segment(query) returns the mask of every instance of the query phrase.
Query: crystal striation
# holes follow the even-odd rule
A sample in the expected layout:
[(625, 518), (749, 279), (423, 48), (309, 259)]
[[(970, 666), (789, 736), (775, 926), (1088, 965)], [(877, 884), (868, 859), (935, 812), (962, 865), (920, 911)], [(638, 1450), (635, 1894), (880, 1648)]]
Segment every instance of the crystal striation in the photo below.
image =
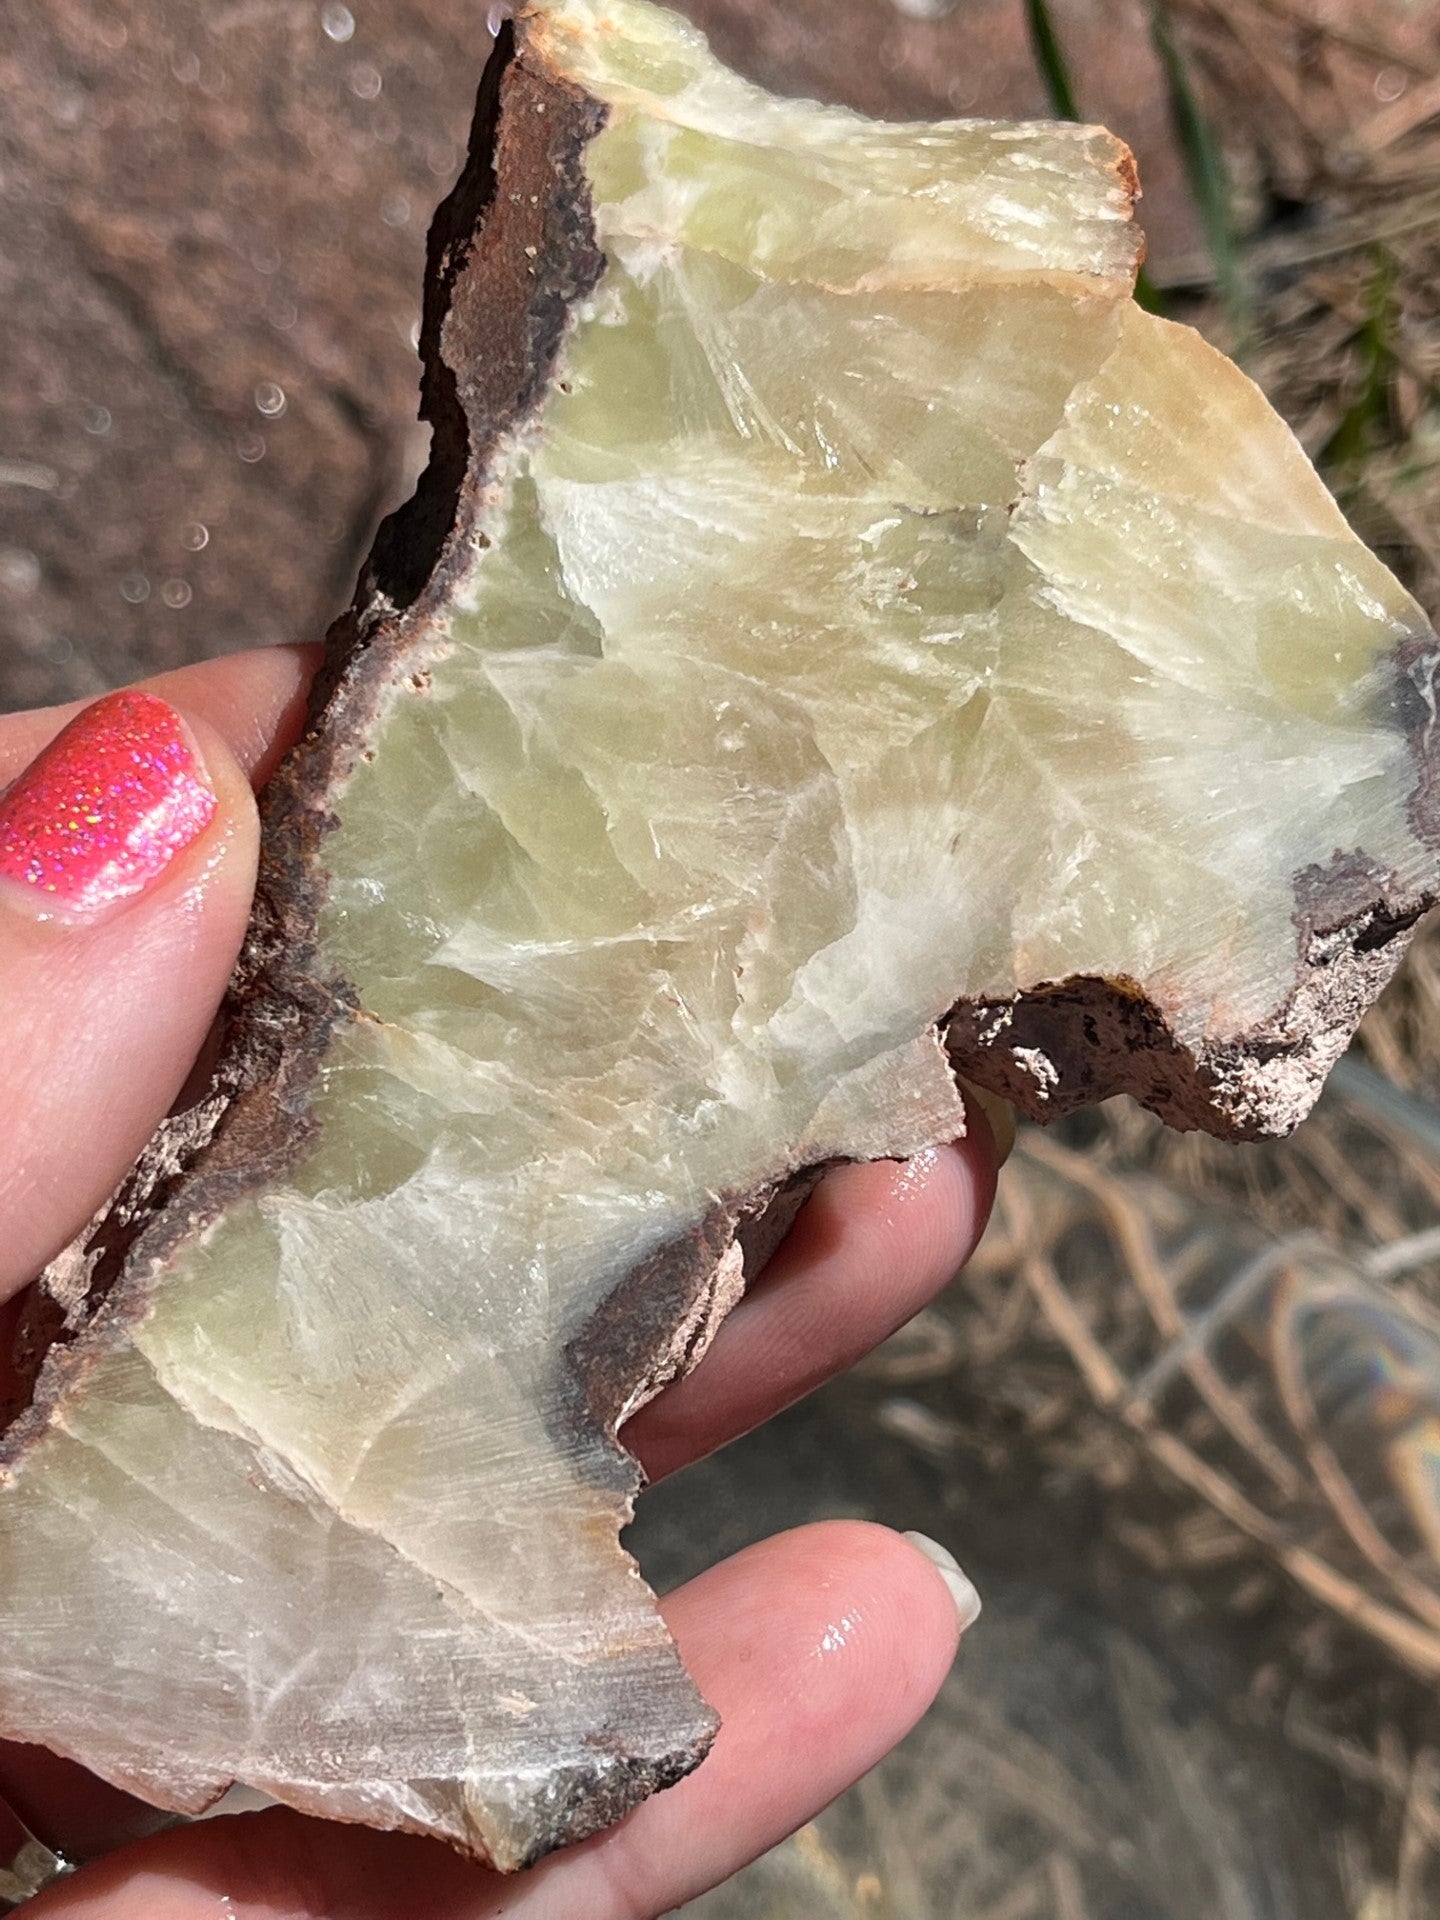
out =
[(317, 689), (312, 728), (268, 793), (262, 886), (210, 1091), (162, 1130), (103, 1220), (49, 1271), (24, 1326), (25, 1389), (0, 1454), (0, 1728), (67, 1753), (164, 1807), (197, 1812), (239, 1781), (308, 1811), (432, 1834), (506, 1868), (600, 1827), (701, 1759), (714, 1730), (618, 1537), (639, 1477), (615, 1435), (632, 1409), (691, 1364), (824, 1164), (911, 1152), (965, 1128), (953, 1068), (1041, 1115), (1126, 1090), (1174, 1122), (1246, 1137), (1297, 1121), (1438, 885), (1434, 637), (1415, 604), (1358, 541), (1256, 388), (1195, 335), (1138, 310), (1131, 158), (1098, 129), (970, 122), (896, 127), (765, 95), (720, 67), (692, 28), (639, 0), (549, 0), (503, 30), (482, 90), (473, 158), (433, 229), (423, 349), (434, 458), (417, 498), (384, 529)]

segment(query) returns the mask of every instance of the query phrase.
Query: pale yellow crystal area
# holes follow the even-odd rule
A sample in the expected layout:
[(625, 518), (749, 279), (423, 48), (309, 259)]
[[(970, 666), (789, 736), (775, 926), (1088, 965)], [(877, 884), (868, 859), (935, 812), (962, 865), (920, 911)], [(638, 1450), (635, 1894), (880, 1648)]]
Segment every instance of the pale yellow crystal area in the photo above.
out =
[(953, 1004), (1076, 974), (1130, 976), (1170, 1011), (1182, 1044), (1277, 1007), (1295, 973), (1294, 876), (1352, 847), (1416, 887), (1434, 874), (1402, 803), (1414, 781), (1386, 664), (1422, 616), (1358, 542), (1259, 393), (1195, 336), (1130, 304), (1136, 257), (1123, 148), (1095, 129), (967, 123), (894, 127), (767, 97), (719, 68), (692, 29), (638, 0), (557, 0), (521, 25), (531, 51), (611, 107), (586, 160), (608, 270), (574, 322), (543, 413), (497, 456), (494, 511), (422, 693), (404, 681), (341, 802), (323, 950), (360, 996), (322, 1074), (319, 1144), (294, 1177), (239, 1207), (192, 1249), (81, 1412), (44, 1441), (0, 1504), (0, 1722), (177, 1807), (238, 1778), (303, 1807), (435, 1831), (508, 1864), (523, 1856), (566, 1780), (608, 1747), (661, 1757), (704, 1724), (638, 1578), (607, 1544), (629, 1508), (634, 1469), (601, 1433), (576, 1443), (566, 1348), (635, 1265), (730, 1198), (830, 1156), (905, 1153), (964, 1125), (932, 1028)]

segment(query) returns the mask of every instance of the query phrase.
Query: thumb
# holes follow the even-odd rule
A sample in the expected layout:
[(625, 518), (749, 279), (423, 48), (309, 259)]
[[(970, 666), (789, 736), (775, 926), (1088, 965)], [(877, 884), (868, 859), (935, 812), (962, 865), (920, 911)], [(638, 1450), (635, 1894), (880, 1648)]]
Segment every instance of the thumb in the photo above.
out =
[[(21, 715), (0, 723), (0, 782), (39, 744), (0, 796), (0, 1101), (6, 1146), (0, 1154), (0, 1300), (23, 1284), (76, 1233), (113, 1190), (181, 1088), (206, 1038), (244, 934), (255, 877), (258, 829), (249, 777), (214, 721), (217, 689), (246, 691), (230, 661), (106, 696), (81, 711), (41, 746), (35, 733), (64, 716)], [(251, 759), (254, 712), (226, 701), (223, 722)], [(281, 660), (255, 668), (261, 683), (296, 679), (295, 663)]]

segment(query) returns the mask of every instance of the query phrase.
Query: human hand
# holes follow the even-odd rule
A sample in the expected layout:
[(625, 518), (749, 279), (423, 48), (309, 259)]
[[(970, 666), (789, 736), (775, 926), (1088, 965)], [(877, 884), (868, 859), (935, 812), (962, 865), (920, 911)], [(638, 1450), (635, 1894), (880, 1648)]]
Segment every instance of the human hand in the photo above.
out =
[[(692, 1675), (724, 1720), (715, 1748), (700, 1770), (610, 1831), (521, 1875), (500, 1879), (425, 1841), (322, 1822), (277, 1809), (153, 1833), (157, 1815), (76, 1767), (30, 1747), (0, 1745), (0, 1792), (41, 1839), (71, 1858), (100, 1857), (26, 1908), (45, 1920), (471, 1920), (648, 1920), (717, 1883), (805, 1821), (879, 1759), (928, 1707), (955, 1654), (965, 1590), (898, 1535), (880, 1527), (835, 1523), (801, 1528), (734, 1557), (670, 1596), (662, 1607)], [(182, 1087), (207, 1034), (246, 926), (258, 835), (249, 781), (263, 779), (300, 726), (311, 655), (285, 650), (227, 658), (145, 683), (182, 714), (190, 733), (148, 708), (172, 759), (199, 752), (170, 828), (122, 857), (136, 890), (106, 907), (106, 849), (97, 843), (82, 863), (90, 896), (80, 917), (49, 919), (32, 879), (0, 877), (0, 1078), (11, 1146), (0, 1168), (0, 1299), (14, 1294), (105, 1200)], [(642, 1411), (624, 1437), (656, 1479), (749, 1429), (860, 1357), (924, 1305), (974, 1248), (994, 1194), (994, 1143), (982, 1117), (967, 1140), (908, 1163), (844, 1167), (825, 1178), (764, 1274), (722, 1329), (702, 1367)], [(16, 778), (71, 715), (57, 711), (0, 719), (0, 786)], [(29, 809), (32, 828), (52, 799), (40, 789)], [(7, 828), (0, 810), (0, 876), (6, 871)]]

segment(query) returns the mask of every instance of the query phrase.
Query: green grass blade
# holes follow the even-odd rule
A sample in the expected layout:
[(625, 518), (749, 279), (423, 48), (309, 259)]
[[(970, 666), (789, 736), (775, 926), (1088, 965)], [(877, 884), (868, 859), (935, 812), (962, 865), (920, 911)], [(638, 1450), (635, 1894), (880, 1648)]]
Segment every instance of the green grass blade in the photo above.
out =
[(1369, 286), (1365, 319), (1357, 337), (1361, 363), (1361, 383), (1356, 397), (1320, 453), (1320, 465), (1327, 467), (1358, 466), (1383, 436), (1390, 419), (1390, 391), (1396, 368), (1393, 342), (1397, 320), (1395, 260), (1382, 246), (1374, 249), (1375, 267)]
[(1252, 333), (1251, 300), (1241, 261), (1233, 213), (1233, 201), (1228, 171), (1220, 142), (1201, 109), (1172, 29), (1163, 0), (1155, 0), (1151, 12), (1153, 41), (1166, 78), (1172, 118), (1187, 177), (1214, 264), (1216, 279), (1226, 307), (1237, 350), (1242, 349)]
[(1051, 18), (1047, 0), (1026, 0), (1026, 12), (1035, 59), (1046, 86), (1052, 111), (1058, 119), (1081, 121), (1066, 58)]
[(1144, 311), (1163, 317), (1167, 314), (1168, 306), (1165, 295), (1142, 266), (1138, 272), (1134, 292), (1135, 301)]

